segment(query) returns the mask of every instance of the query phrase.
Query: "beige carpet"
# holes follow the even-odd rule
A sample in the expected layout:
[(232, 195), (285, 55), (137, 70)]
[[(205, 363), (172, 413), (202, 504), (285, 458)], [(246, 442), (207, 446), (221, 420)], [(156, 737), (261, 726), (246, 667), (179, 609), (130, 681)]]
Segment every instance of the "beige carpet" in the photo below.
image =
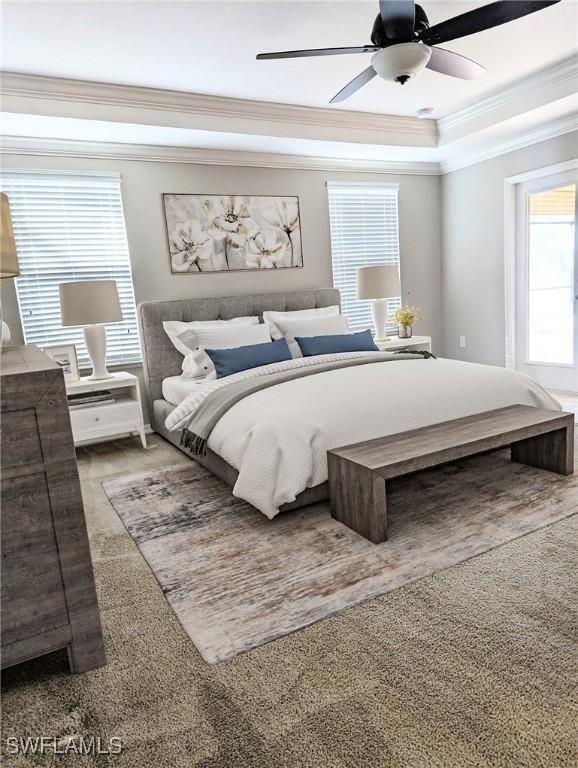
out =
[(327, 501), (269, 519), (233, 495), (226, 484), (195, 463), (113, 479), (104, 484), (105, 492), (153, 571), (179, 621), (206, 661), (216, 664), (340, 611), (466, 560), (572, 514), (578, 491), (578, 475), (564, 476), (511, 462), (507, 450), (455, 462), (450, 465), (388, 482), (388, 541), (376, 546), (333, 519)]
[(146, 452), (135, 439), (82, 449), (80, 465), (109, 665), (81, 676), (68, 675), (65, 654), (55, 654), (3, 672), (3, 736), (72, 735), (121, 736), (125, 748), (118, 758), (4, 759), (5, 766), (117, 766), (121, 768), (492, 768), (575, 768), (575, 717), (577, 517), (570, 518), (268, 644), (223, 664), (210, 666), (204, 662), (180, 626), (139, 551), (108, 502), (100, 485), (103, 479), (189, 460), (156, 437)]

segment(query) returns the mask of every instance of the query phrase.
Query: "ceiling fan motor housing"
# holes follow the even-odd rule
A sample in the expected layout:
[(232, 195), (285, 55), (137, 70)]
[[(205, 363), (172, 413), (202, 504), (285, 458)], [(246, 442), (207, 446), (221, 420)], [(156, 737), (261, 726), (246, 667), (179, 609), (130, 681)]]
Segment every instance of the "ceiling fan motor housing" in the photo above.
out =
[(385, 47), (396, 42), (406, 42), (418, 37), (422, 33), (429, 28), (429, 20), (424, 10), (420, 5), (416, 4), (414, 10), (414, 18), (413, 33), (402, 37), (400, 37), (394, 33), (389, 35), (387, 34), (381, 14), (377, 15), (374, 22), (371, 35), (371, 40), (373, 44), (381, 47)]
[(371, 64), (376, 73), (384, 80), (403, 84), (414, 77), (426, 67), (431, 56), (432, 49), (424, 44), (411, 42), (397, 44), (379, 51), (372, 57)]

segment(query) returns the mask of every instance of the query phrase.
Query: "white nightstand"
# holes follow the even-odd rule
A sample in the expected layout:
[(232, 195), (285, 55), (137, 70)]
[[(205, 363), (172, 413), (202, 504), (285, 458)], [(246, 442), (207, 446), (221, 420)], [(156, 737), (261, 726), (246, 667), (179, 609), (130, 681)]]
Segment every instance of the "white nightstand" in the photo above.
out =
[(426, 351), (431, 353), (431, 337), (427, 336), (413, 336), (408, 339), (402, 339), (395, 336), (386, 341), (376, 341), (375, 343), (378, 348), (383, 351), (392, 351), (404, 349), (419, 351)]
[(101, 440), (129, 433), (139, 433), (144, 448), (147, 448), (139, 386), (137, 377), (127, 372), (111, 373), (111, 378), (98, 381), (83, 378), (66, 384), (67, 396), (83, 394), (105, 390), (110, 391), (115, 402), (110, 404), (95, 404), (69, 410), (75, 445)]

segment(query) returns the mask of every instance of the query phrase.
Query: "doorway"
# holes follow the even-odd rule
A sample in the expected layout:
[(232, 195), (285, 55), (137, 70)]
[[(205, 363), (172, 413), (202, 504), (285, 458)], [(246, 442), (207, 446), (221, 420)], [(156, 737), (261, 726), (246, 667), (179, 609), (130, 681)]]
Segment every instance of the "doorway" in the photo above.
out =
[(574, 393), (578, 390), (578, 347), (577, 278), (578, 274), (576, 221), (577, 205), (578, 169), (574, 167), (567, 170), (541, 174), (515, 184), (514, 253), (512, 296), (514, 306), (511, 315), (514, 322), (512, 345), (515, 351), (510, 362), (516, 369), (533, 377), (550, 390)]

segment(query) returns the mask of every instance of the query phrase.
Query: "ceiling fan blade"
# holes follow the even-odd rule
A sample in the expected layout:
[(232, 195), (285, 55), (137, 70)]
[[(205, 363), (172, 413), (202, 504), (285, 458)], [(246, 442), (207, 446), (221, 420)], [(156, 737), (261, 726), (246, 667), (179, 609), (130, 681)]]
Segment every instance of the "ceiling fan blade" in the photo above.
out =
[(257, 60), (293, 58), (323, 56), (374, 52), (380, 50), (379, 46), (369, 45), (356, 47), (328, 48), (288, 51), (267, 53), (261, 53), (256, 56)]
[(423, 32), (420, 36), (421, 41), (428, 45), (435, 45), (463, 37), (507, 23), (516, 19), (543, 9), (561, 1), (559, 0), (500, 0), (449, 19), (431, 27)]
[(474, 79), (482, 75), (486, 71), (484, 67), (476, 62), (470, 59), (448, 50), (434, 46), (427, 67), (429, 69), (447, 75), (468, 80)]
[(398, 42), (405, 42), (410, 41), (413, 37), (415, 18), (415, 4), (414, 0), (380, 0), (379, 4), (381, 17), (386, 35), (388, 39)]
[(331, 103), (341, 102), (345, 100), (376, 76), (375, 70), (370, 66), (359, 74), (333, 97), (330, 102)]

